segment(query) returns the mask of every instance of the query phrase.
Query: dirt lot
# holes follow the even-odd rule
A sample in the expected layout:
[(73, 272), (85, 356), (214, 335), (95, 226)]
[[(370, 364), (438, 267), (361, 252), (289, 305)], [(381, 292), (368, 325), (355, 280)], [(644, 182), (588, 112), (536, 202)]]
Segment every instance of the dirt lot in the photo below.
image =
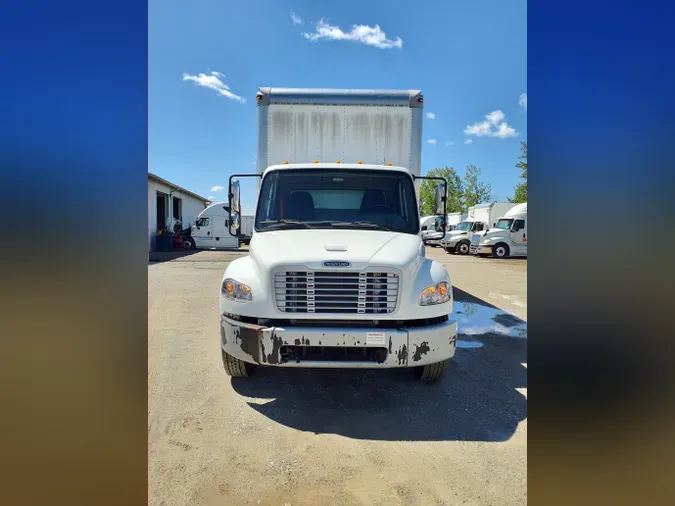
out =
[(253, 378), (231, 381), (222, 369), (219, 347), (217, 294), (222, 273), (228, 262), (245, 252), (201, 252), (149, 265), (149, 411), (150, 505), (396, 505), (515, 505), (526, 504), (527, 379), (526, 260), (496, 260), (450, 255), (437, 248), (429, 248), (427, 255), (445, 263), (455, 286), (455, 317), (460, 325), (459, 347), (451, 369), (440, 384), (430, 386), (413, 380), (409, 370), (372, 371), (259, 369)]

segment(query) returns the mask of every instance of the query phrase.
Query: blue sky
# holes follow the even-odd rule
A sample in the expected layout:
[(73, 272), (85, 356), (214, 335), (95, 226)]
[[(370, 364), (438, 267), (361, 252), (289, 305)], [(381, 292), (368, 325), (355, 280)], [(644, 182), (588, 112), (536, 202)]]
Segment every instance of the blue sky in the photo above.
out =
[[(512, 195), (519, 171), (515, 169), (521, 140), (527, 140), (527, 110), (523, 95), (527, 92), (526, 5), (525, 0), (399, 1), (287, 1), (228, 2), (207, 0), (149, 2), (149, 170), (196, 193), (219, 200), (226, 198), (226, 190), (212, 191), (213, 187), (226, 187), (229, 174), (254, 171), (256, 143), (254, 94), (259, 86), (345, 88), (421, 89), (425, 97), (425, 112), (436, 116), (425, 118), (424, 129), (423, 173), (438, 166), (452, 166), (462, 175), (467, 164), (474, 163), (483, 170), (483, 179), (492, 183), (494, 193), (501, 201)], [(253, 185), (242, 185), (244, 210), (250, 212), (254, 206)]]

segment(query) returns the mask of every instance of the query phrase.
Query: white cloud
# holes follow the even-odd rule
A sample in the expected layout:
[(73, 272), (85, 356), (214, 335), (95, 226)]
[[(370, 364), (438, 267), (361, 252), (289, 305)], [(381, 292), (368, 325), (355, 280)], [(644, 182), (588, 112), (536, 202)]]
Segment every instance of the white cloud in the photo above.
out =
[(466, 127), (464, 133), (468, 135), (474, 135), (478, 137), (486, 136), (491, 137), (506, 138), (518, 136), (518, 133), (504, 121), (505, 117), (504, 113), (500, 110), (496, 110), (485, 115), (485, 120)]
[(427, 118), (430, 119), (435, 119), (436, 117), (436, 115), (435, 114), (431, 112), (427, 112), (426, 115)]
[(243, 103), (247, 100), (231, 92), (229, 86), (222, 81), (225, 77), (222, 73), (211, 71), (208, 75), (203, 73), (196, 75), (183, 74), (183, 81), (192, 81), (197, 85), (209, 88), (230, 99)]
[(465, 139), (464, 142), (464, 144), (470, 144), (474, 141), (471, 139)]
[(215, 185), (217, 186), (213, 186), (210, 190), (212, 192), (219, 192), (225, 190), (225, 187)]
[(432, 138), (425, 141), (430, 145), (434, 145), (437, 144), (437, 139)]
[(303, 24), (303, 20), (294, 12), (292, 12), (291, 11), (290, 16), (294, 25), (301, 25)]
[(527, 93), (522, 93), (519, 98), (519, 105), (524, 108), (527, 109)]
[(324, 40), (343, 40), (356, 42), (383, 49), (396, 47), (402, 49), (402, 40), (399, 36), (394, 39), (388, 39), (384, 31), (382, 31), (379, 25), (370, 26), (366, 25), (353, 25), (351, 31), (345, 32), (338, 26), (334, 26), (327, 23), (322, 19), (317, 24), (314, 33), (303, 33), (304, 37), (311, 41)]
[(446, 141), (445, 145), (449, 147), (453, 146), (454, 144), (454, 142), (450, 141)]
[(214, 196), (210, 196), (209, 195), (208, 200), (212, 201), (216, 199), (215, 198)]

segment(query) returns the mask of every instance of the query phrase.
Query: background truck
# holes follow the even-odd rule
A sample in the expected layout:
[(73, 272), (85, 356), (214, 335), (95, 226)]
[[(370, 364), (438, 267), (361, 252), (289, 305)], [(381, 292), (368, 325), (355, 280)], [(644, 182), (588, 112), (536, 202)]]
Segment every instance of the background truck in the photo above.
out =
[(495, 226), (487, 231), (477, 233), (472, 236), (471, 253), (483, 256), (493, 255), (496, 258), (503, 258), (511, 256), (527, 256), (527, 203), (523, 203), (515, 205), (502, 216), (497, 219)]
[(229, 231), (230, 208), (228, 202), (219, 202), (211, 205), (204, 209), (199, 215), (195, 223), (191, 228), (191, 236), (197, 249), (227, 249), (239, 247), (239, 240), (231, 235)]
[(425, 217), (421, 219), (422, 227), (421, 226), (422, 234), (422, 239), (425, 245), (430, 245), (435, 246), (438, 244), (433, 240), (442, 238), (444, 233), (446, 220), (441, 216), (431, 216), (429, 217)]
[(468, 216), (466, 213), (461, 213), (457, 212), (455, 213), (449, 213), (446, 218), (445, 223), (445, 230), (441, 230), (437, 228), (433, 231), (430, 230), (425, 236), (423, 236), (425, 244), (435, 247), (441, 245), (441, 241), (447, 236), (447, 233), (451, 231)]
[(449, 253), (458, 253), (464, 255), (470, 253), (471, 241), (474, 234), (488, 229), (495, 224), (498, 217), (503, 215), (506, 211), (517, 204), (492, 202), (492, 203), (478, 204), (469, 208), (467, 214), (467, 218), (456, 226), (453, 230), (447, 233), (441, 242), (441, 246)]
[(254, 224), (254, 215), (243, 215), (240, 219), (240, 242), (243, 244), (249, 244), (252, 236)]
[[(456, 349), (457, 323), (450, 319), (453, 304), (451, 280), (443, 265), (426, 257), (421, 237), (418, 198), (422, 146), (423, 97), (420, 91), (334, 90), (261, 88), (256, 95), (258, 143), (256, 174), (237, 174), (230, 176), (231, 233), (239, 234), (240, 177), (258, 177), (258, 197), (249, 255), (230, 262), (223, 275), (219, 299), (222, 356), (225, 370), (230, 376), (248, 377), (256, 366), (370, 368), (411, 367), (422, 380), (439, 380)], [(445, 217), (446, 182), (438, 177), (437, 181), (435, 213)]]

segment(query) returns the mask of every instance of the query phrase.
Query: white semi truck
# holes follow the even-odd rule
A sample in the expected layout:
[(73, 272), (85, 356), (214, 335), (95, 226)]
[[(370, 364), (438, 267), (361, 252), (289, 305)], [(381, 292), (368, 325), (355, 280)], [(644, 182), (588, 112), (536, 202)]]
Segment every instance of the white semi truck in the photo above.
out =
[(471, 253), (483, 256), (487, 256), (491, 255), (496, 258), (502, 258), (520, 256), (527, 257), (527, 203), (522, 203), (514, 206), (505, 213), (504, 216), (498, 218), (494, 227), (486, 231), (477, 233), (472, 236)]
[[(249, 376), (257, 366), (347, 368), (413, 368), (419, 378), (429, 381), (439, 380), (456, 349), (457, 323), (451, 319), (453, 304), (451, 279), (442, 264), (427, 258), (421, 237), (418, 198), (421, 158), (423, 99), (420, 91), (332, 90), (261, 88), (257, 94), (257, 173), (249, 176), (258, 177), (258, 197), (249, 255), (234, 260), (226, 267), (219, 292), (221, 345), (225, 371), (232, 377)], [(230, 176), (231, 233), (238, 234), (239, 175)], [(440, 178), (436, 193), (436, 214), (445, 216), (446, 183)]]
[(445, 230), (437, 228), (433, 231), (428, 231), (426, 235), (423, 238), (427, 245), (436, 247), (441, 245), (441, 241), (448, 236), (448, 233), (455, 229), (455, 227), (467, 218), (467, 213), (454, 212), (447, 215), (445, 222)]
[(200, 213), (195, 223), (191, 228), (191, 236), (197, 249), (234, 249), (239, 247), (239, 241), (229, 233), (229, 220), (230, 211), (228, 202), (218, 202), (210, 205)]
[(451, 231), (447, 233), (441, 242), (441, 246), (449, 253), (458, 253), (464, 255), (470, 253), (470, 250), (472, 238), (475, 233), (487, 230), (495, 225), (497, 218), (504, 215), (509, 209), (516, 205), (511, 203), (504, 203), (494, 202), (490, 203), (478, 204), (468, 208), (467, 216), (466, 220), (460, 223)]

